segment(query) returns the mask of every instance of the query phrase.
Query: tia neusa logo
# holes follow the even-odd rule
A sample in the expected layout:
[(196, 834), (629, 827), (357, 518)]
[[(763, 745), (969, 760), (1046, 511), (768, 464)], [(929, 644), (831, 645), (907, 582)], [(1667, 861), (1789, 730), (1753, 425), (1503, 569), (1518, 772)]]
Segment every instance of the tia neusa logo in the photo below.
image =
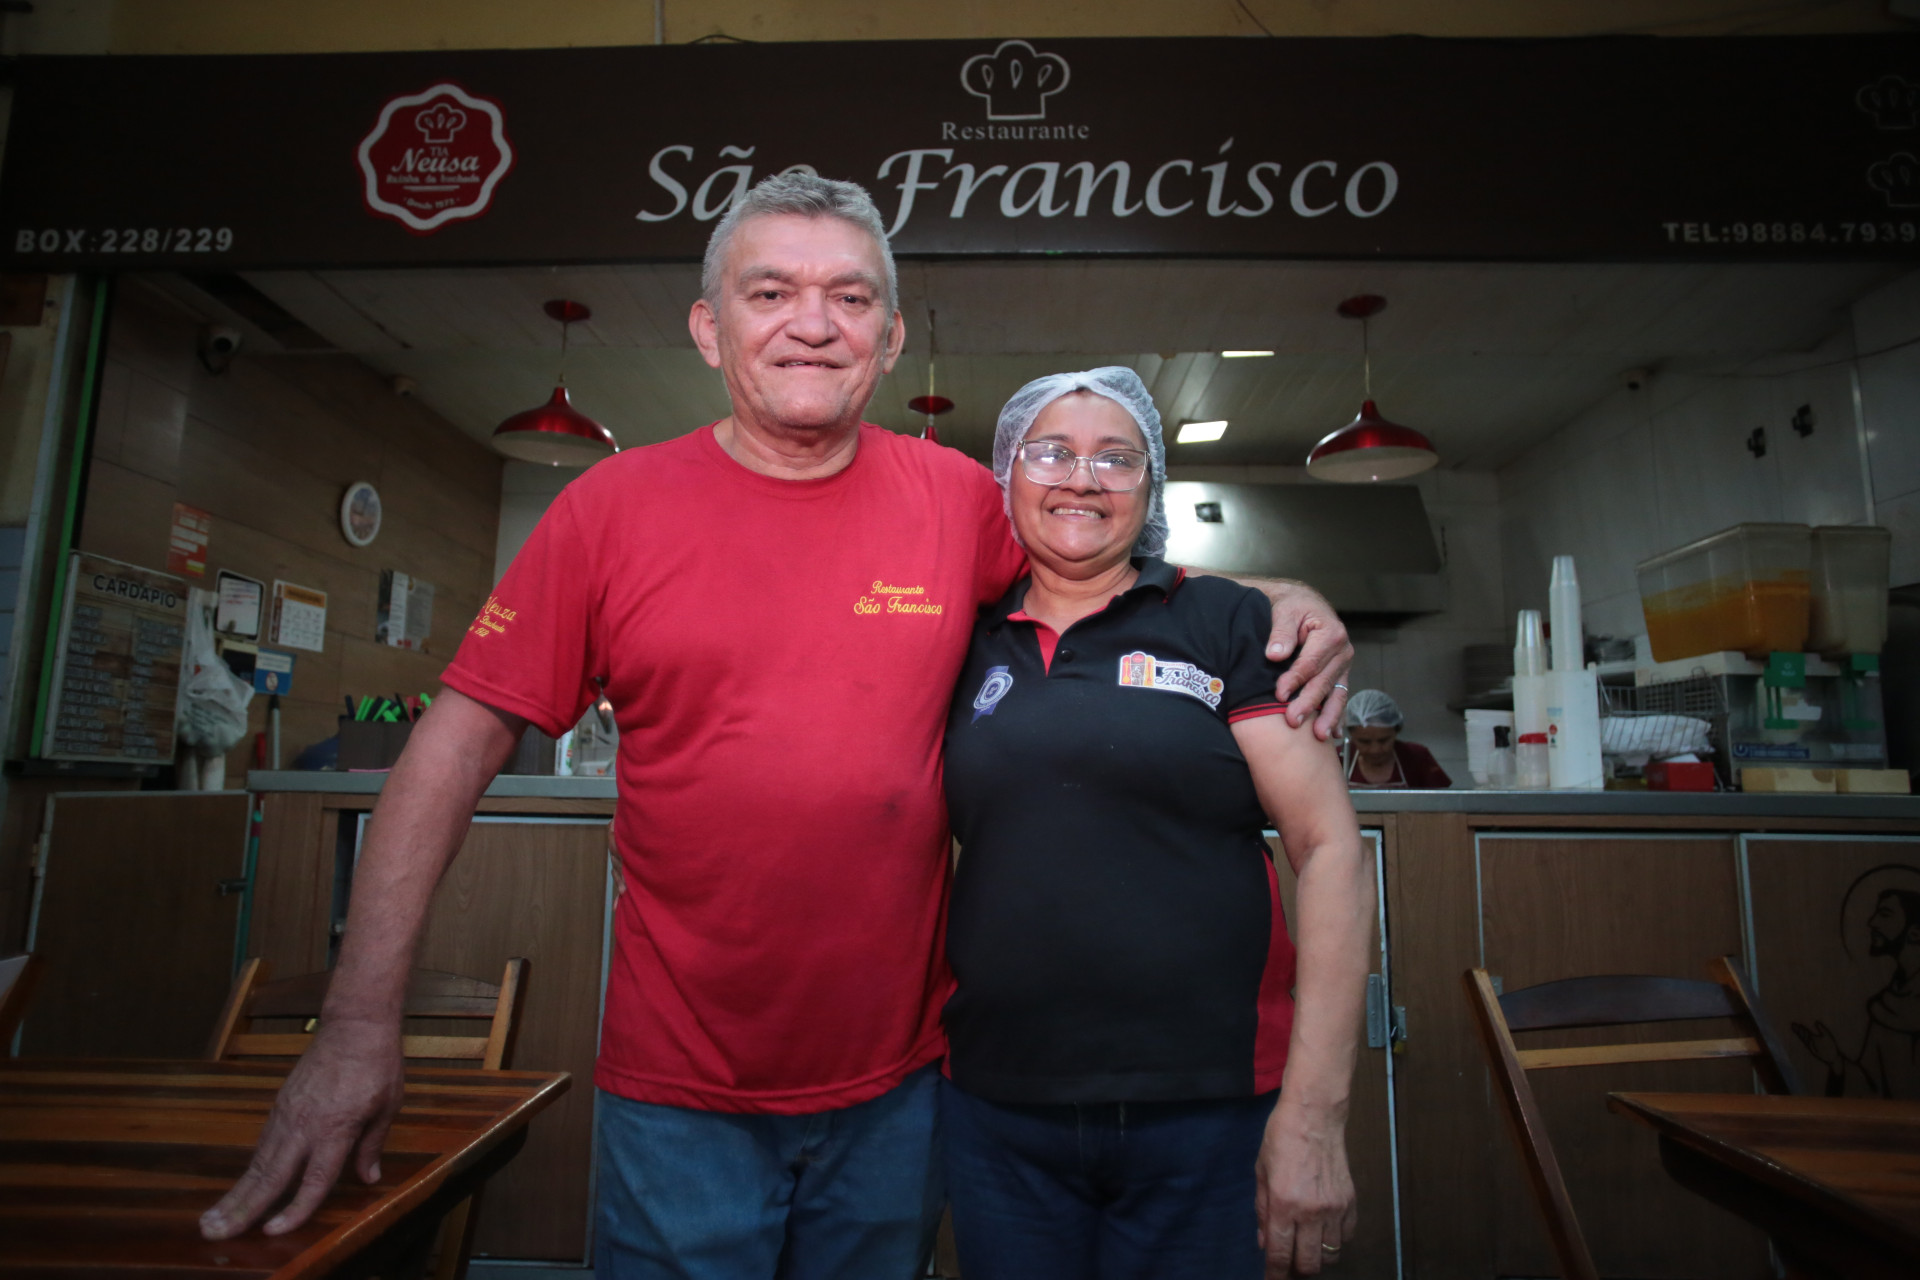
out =
[(1013, 687), (1014, 681), (1007, 666), (999, 665), (990, 668), (984, 681), (972, 703), (974, 714), (971, 723), (976, 723), (982, 716), (991, 715), (999, 703)]
[(458, 86), (447, 82), (421, 92), (390, 99), (357, 151), (367, 211), (398, 221), (417, 234), (429, 234), (452, 221), (480, 216), (488, 209), (495, 189), (514, 164), (514, 155), (505, 133), (503, 112), (497, 103), (469, 94)]
[(1046, 99), (1066, 88), (1071, 74), (1066, 60), (1056, 53), (1039, 53), (1024, 40), (1006, 40), (991, 53), (970, 57), (962, 66), (961, 83), (967, 92), (987, 101), (986, 118), (990, 121), (1025, 121), (1045, 119)]
[(1882, 130), (1907, 130), (1920, 126), (1920, 83), (1911, 82), (1896, 74), (1888, 74), (1861, 87), (1856, 94), (1855, 102), (1860, 109), (1873, 117), (1876, 127)]

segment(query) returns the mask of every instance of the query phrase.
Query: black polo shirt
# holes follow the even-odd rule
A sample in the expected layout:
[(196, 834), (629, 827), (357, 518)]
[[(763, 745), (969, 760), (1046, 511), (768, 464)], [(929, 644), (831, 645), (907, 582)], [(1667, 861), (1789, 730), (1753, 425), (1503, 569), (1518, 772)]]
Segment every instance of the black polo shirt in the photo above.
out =
[(1273, 687), (1285, 666), (1265, 659), (1271, 611), (1262, 594), (1218, 577), (1191, 578), (1157, 558), (1139, 558), (1137, 585), (1058, 636), (1020, 612), (1029, 581), (1023, 580), (979, 620), (953, 702), (945, 742), (945, 783), (954, 832), (961, 845), (948, 926), (948, 954), (958, 985), (945, 1010), (952, 1079), (973, 1094), (1010, 1104), (1246, 1097), (1278, 1087), (1292, 1018), (1293, 953), (1262, 828), (1267, 823), (1229, 722), (1281, 710)]

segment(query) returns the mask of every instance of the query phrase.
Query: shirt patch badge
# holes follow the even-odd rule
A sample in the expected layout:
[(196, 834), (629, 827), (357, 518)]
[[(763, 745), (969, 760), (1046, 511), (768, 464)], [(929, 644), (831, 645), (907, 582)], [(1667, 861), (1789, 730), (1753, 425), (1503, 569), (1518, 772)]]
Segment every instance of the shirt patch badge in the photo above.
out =
[(991, 715), (998, 704), (1012, 688), (1014, 681), (1006, 665), (990, 667), (986, 677), (972, 704), (974, 711), (972, 723), (976, 723), (982, 716)]
[(1224, 688), (1222, 680), (1187, 662), (1160, 660), (1140, 650), (1123, 656), (1119, 661), (1118, 684), (1125, 686), (1167, 690), (1192, 696), (1216, 709), (1220, 704)]

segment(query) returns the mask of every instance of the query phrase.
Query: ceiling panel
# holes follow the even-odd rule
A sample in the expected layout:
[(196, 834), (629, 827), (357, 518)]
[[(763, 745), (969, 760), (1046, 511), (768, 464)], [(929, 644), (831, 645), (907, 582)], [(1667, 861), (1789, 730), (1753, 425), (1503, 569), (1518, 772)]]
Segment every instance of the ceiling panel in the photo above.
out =
[[(1626, 368), (1729, 369), (1762, 355), (1811, 350), (1845, 328), (1847, 304), (1900, 271), (1872, 264), (1681, 265), (1502, 265), (1070, 260), (901, 263), (908, 350), (877, 392), (868, 417), (895, 430), (919, 430), (904, 401), (927, 390), (929, 312), (938, 326), (937, 387), (959, 407), (939, 424), (943, 439), (984, 457), (999, 405), (1023, 382), (1046, 373), (1104, 363), (1130, 364), (1145, 377), (1168, 424), (1225, 416), (1233, 425), (1220, 443), (1171, 447), (1175, 463), (1298, 464), (1316, 439), (1352, 418), (1362, 396), (1360, 325), (1334, 313), (1339, 300), (1363, 291), (1386, 295), (1390, 305), (1371, 325), (1373, 392), (1385, 415), (1431, 434), (1448, 466), (1495, 467), (1599, 401)], [(699, 287), (695, 264), (563, 268), (251, 273), (246, 279), (303, 323), (381, 371), (414, 378), (420, 398), (480, 440), (506, 415), (545, 400), (559, 366), (559, 331), (541, 305), (556, 296), (584, 301), (595, 314), (572, 331), (566, 375), (577, 407), (606, 423), (625, 447), (666, 439), (727, 412), (725, 389), (692, 347), (685, 320)], [(1221, 349), (1274, 349), (1272, 359), (1221, 360)]]

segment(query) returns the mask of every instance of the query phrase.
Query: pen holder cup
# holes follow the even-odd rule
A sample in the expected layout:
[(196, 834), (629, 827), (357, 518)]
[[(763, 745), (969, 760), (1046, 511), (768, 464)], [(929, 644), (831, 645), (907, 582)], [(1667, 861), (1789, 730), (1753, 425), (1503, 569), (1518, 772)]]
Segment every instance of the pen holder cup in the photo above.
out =
[(397, 760), (405, 746), (413, 726), (412, 722), (353, 721), (343, 716), (339, 718), (339, 739), (338, 768), (342, 771), (374, 771), (390, 769)]

